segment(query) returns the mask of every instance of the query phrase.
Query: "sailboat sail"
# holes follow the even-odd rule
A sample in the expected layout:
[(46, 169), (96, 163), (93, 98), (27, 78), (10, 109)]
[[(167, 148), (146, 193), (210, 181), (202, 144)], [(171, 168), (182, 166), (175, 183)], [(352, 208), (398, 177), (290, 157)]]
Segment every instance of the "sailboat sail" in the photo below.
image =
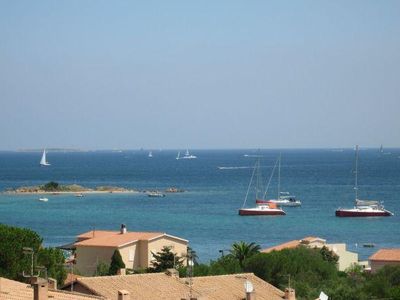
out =
[(50, 165), (46, 160), (46, 150), (44, 149), (40, 163), (40, 165), (45, 166), (50, 166)]

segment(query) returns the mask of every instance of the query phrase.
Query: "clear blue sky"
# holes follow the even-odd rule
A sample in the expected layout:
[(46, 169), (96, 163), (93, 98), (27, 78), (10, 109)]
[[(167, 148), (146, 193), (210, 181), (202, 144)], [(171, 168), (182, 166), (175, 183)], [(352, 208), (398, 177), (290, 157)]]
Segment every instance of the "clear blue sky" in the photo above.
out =
[(34, 1), (0, 0), (0, 149), (55, 147), (70, 147), (96, 149), (113, 148), (220, 148), (345, 147), (357, 144), (365, 146), (400, 146), (400, 1), (185, 1)]

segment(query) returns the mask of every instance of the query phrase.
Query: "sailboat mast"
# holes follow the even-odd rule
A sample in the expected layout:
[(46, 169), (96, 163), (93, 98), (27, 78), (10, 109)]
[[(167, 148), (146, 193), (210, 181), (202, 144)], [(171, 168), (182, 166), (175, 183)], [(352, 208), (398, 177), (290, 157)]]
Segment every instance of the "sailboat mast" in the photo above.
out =
[(261, 179), (260, 176), (261, 178), (260, 167), (260, 159), (259, 157), (256, 163), (257, 172), (256, 187), (256, 199), (259, 199), (260, 181)]
[(279, 158), (278, 173), (278, 198), (277, 198), (279, 201), (280, 197), (280, 185), (281, 177), (280, 179), (281, 175), (280, 173), (281, 167), (281, 154), (280, 152)]
[(355, 169), (355, 185), (354, 190), (355, 188), (355, 198), (357, 201), (358, 197), (358, 150), (359, 152), (358, 147), (358, 145), (356, 145), (356, 152), (355, 156), (356, 154)]

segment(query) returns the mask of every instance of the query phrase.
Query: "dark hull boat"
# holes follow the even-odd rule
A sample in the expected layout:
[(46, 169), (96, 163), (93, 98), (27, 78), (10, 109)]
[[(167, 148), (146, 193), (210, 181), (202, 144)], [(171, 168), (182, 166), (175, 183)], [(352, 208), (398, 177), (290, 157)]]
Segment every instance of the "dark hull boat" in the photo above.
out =
[(355, 209), (340, 209), (336, 210), (335, 215), (338, 217), (375, 217), (394, 216), (392, 215), (394, 214), (389, 211), (383, 209), (375, 210), (361, 210), (357, 208), (353, 208)]
[(384, 209), (384, 207), (381, 202), (377, 201), (369, 200), (359, 200), (358, 197), (358, 146), (357, 144), (356, 149), (355, 156), (356, 154), (355, 161), (355, 184), (354, 188), (355, 192), (355, 206), (352, 208), (345, 208), (347, 209), (340, 208), (335, 211), (335, 215), (338, 217), (380, 217), (393, 216), (393, 213), (389, 211)]

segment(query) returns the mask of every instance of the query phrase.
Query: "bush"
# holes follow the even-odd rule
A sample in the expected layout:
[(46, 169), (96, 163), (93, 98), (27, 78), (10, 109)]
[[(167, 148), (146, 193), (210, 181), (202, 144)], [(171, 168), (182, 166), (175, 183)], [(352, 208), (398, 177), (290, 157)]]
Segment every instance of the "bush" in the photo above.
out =
[(43, 190), (48, 191), (54, 191), (58, 190), (60, 186), (59, 185), (57, 182), (52, 181), (50, 182), (49, 182), (43, 186)]
[(112, 259), (111, 257), (111, 262), (109, 270), (109, 275), (116, 275), (120, 269), (126, 268), (125, 267), (125, 265), (123, 261), (120, 253), (118, 249), (116, 249), (113, 254)]
[(110, 274), (110, 265), (105, 262), (101, 261), (97, 264), (96, 269), (95, 277), (96, 276), (106, 276)]
[(320, 291), (324, 287), (323, 283), (335, 280), (338, 278), (336, 263), (325, 260), (318, 249), (312, 249), (304, 247), (298, 247), (294, 249), (286, 249), (279, 251), (275, 251), (268, 253), (263, 253), (257, 254), (249, 259), (245, 263), (245, 271), (252, 272), (261, 278), (279, 288), (283, 289), (288, 285), (289, 275), (290, 277), (292, 286), (296, 289), (296, 293), (299, 299), (304, 298), (309, 299), (317, 297)]

